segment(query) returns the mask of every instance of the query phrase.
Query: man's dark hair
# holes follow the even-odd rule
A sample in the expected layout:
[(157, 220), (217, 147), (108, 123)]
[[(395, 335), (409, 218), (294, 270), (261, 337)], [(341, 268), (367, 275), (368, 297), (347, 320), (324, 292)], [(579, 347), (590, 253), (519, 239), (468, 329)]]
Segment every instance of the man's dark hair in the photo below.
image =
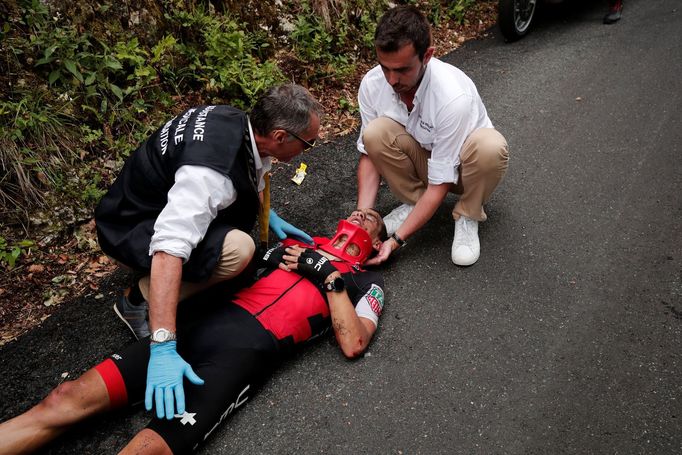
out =
[(281, 129), (298, 134), (305, 132), (309, 127), (312, 112), (322, 117), (322, 107), (303, 86), (295, 84), (285, 84), (272, 87), (265, 92), (258, 100), (249, 115), (250, 122), (257, 133), (263, 136), (276, 129)]
[(380, 229), (379, 228), (378, 236), (379, 240), (384, 241), (388, 240), (387, 228), (384, 222), (384, 218), (382, 214), (377, 210), (374, 208), (369, 209), (372, 210), (378, 217), (378, 221)]
[(383, 216), (380, 219), (380, 230), (378, 234), (379, 239), (383, 242), (387, 240), (389, 236), (388, 235), (386, 226), (383, 220)]
[(420, 60), (423, 61), (424, 56), (431, 43), (431, 28), (429, 23), (425, 16), (414, 6), (410, 5), (400, 5), (389, 10), (383, 15), (378, 24), (375, 33), (374, 44), (381, 52), (396, 52), (405, 45), (411, 43), (414, 47)]
[[(389, 236), (388, 236), (386, 227), (382, 218), (380, 225), (380, 230), (378, 234), (378, 237), (381, 242), (384, 242), (388, 240)], [(377, 255), (379, 251), (372, 249), (371, 253), (367, 259), (372, 258)]]
[(382, 242), (388, 240), (388, 236), (387, 231), (385, 224), (382, 223), (381, 228), (379, 234), (379, 238)]

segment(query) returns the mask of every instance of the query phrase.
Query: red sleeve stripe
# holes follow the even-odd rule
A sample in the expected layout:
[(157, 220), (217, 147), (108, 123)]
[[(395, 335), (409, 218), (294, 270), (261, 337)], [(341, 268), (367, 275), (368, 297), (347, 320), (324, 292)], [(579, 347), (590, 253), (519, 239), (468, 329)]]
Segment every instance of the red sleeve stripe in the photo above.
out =
[(107, 359), (96, 366), (95, 369), (100, 375), (104, 381), (109, 395), (111, 408), (117, 408), (127, 405), (128, 401), (126, 386), (122, 376), (116, 364), (111, 359)]

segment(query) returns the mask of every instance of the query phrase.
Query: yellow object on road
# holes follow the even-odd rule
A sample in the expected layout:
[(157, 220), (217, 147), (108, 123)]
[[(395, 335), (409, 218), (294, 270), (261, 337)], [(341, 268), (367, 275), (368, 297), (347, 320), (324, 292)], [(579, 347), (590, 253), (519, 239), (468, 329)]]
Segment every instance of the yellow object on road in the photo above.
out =
[(306, 176), (306, 172), (307, 166), (305, 163), (301, 163), (294, 176), (291, 180), (298, 185), (300, 185), (305, 177)]

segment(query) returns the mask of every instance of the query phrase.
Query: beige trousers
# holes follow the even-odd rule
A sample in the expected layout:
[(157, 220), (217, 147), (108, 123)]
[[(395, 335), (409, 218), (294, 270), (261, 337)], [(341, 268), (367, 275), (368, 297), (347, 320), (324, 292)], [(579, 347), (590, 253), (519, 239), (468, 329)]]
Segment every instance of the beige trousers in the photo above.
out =
[[(240, 230), (232, 229), (225, 237), (220, 257), (212, 275), (207, 281), (199, 283), (182, 282), (180, 292), (179, 300), (181, 301), (219, 282), (228, 280), (233, 278), (240, 274), (246, 267), (249, 263), (255, 251), (255, 245), (251, 236)], [(149, 292), (150, 278), (148, 275), (140, 279), (139, 284), (140, 290), (145, 300), (149, 301)]]
[[(386, 181), (392, 193), (404, 203), (415, 204), (428, 186), (428, 162), (431, 152), (423, 148), (397, 121), (384, 117), (379, 117), (368, 123), (363, 133), (363, 142), (369, 157), (376, 168)], [(483, 207), (506, 173), (509, 158), (507, 142), (499, 132), (492, 128), (480, 128), (471, 133), (464, 143), (460, 154), (459, 179), (457, 184), (450, 184), (450, 191), (461, 195), (453, 210), (453, 218), (458, 219), (462, 215), (480, 222), (488, 219)]]

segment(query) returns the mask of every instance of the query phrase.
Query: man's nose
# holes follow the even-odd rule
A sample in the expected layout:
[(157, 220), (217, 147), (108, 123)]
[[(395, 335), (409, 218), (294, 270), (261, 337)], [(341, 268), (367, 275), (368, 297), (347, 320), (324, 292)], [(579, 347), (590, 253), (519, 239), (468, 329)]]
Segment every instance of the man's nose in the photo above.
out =
[(399, 76), (396, 72), (390, 71), (389, 71), (387, 75), (388, 84), (392, 86), (399, 82)]

